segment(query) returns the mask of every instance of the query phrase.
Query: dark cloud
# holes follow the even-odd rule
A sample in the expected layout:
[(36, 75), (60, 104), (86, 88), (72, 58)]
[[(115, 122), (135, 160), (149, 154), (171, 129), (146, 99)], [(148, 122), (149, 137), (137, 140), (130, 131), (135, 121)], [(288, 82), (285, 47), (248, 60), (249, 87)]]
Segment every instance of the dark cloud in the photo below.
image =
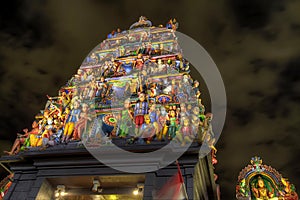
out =
[(262, 113), (264, 113), (271, 119), (275, 118), (276, 117), (276, 113), (278, 113), (278, 109), (280, 109), (279, 105), (278, 105), (280, 101), (279, 96), (275, 95), (277, 96), (270, 96), (264, 97), (260, 103), (257, 107), (258, 111)]
[(51, 37), (51, 27), (48, 20), (42, 12), (42, 10), (38, 10), (33, 6), (29, 5), (33, 2), (23, 1), (18, 1), (8, 1), (4, 3), (2, 1), (2, 5), (0, 9), (0, 25), (1, 31), (0, 38), (8, 45), (12, 46), (17, 47), (16, 45), (20, 45), (26, 48), (31, 49), (37, 47), (44, 47), (52, 44), (53, 40)]
[[(22, 35), (22, 30), (24, 26), (24, 21), (22, 17), (22, 11), (24, 7), (24, 1), (18, 0), (20, 1), (16, 1), (2, 2), (0, 3), (2, 4), (0, 8), (1, 13), (0, 18), (1, 20), (0, 25), (2, 32), (9, 33), (7, 34), (15, 35), (19, 36)], [(19, 25), (17, 26), (11, 26), (13, 25)]]
[(245, 124), (250, 123), (254, 116), (253, 115), (252, 109), (242, 108), (238, 108), (232, 111), (232, 115), (240, 126), (247, 125)]
[(243, 27), (256, 28), (260, 28), (264, 26), (269, 22), (270, 18), (270, 14), (271, 10), (269, 4), (270, 6), (270, 1), (261, 1), (259, 0), (247, 1), (231, 0), (232, 7), (233, 13), (239, 26)]
[(259, 97), (263, 97), (264, 96), (263, 92), (259, 91), (250, 91), (249, 94), (251, 96)]
[(44, 75), (48, 74), (46, 70), (42, 69), (37, 69), (37, 72), (42, 75)]
[(280, 89), (280, 94), (282, 97), (286, 97), (293, 101), (299, 102), (300, 98), (300, 67), (299, 69), (300, 63), (300, 57), (292, 59), (287, 64), (285, 68), (280, 72), (279, 81), (278, 79), (279, 84), (278, 85)]
[[(1, 81), (6, 72), (6, 70), (4, 66), (0, 63), (0, 84), (1, 82)], [(1, 57), (0, 55), (0, 59), (1, 61)]]
[(270, 30), (266, 29), (268, 30), (263, 30), (261, 34), (264, 39), (269, 42), (271, 42), (275, 40), (276, 40), (276, 37), (277, 39), (279, 35), (279, 31), (275, 30)]
[(275, 140), (273, 139), (267, 139), (267, 140), (260, 142), (259, 142), (256, 144), (257, 146), (262, 145), (270, 147), (275, 144)]
[(272, 11), (284, 11), (284, 7), (283, 3), (277, 0), (257, 0), (247, 1), (231, 0), (230, 2), (230, 6), (232, 10), (233, 14), (238, 25), (243, 28), (257, 29), (265, 26), (269, 23), (271, 19)]
[(290, 28), (293, 32), (298, 33), (299, 33), (300, 29), (300, 24), (292, 23), (290, 26)]

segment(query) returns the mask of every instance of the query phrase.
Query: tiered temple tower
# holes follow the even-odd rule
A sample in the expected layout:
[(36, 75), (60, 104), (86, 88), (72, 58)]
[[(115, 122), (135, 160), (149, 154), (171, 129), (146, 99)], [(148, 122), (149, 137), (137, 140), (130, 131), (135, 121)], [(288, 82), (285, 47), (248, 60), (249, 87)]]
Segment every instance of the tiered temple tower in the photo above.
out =
[[(57, 97), (49, 97), (45, 107), (41, 112), (37, 114), (30, 131), (18, 136), (12, 149), (4, 156), (0, 160), (3, 166), (8, 168), (13, 174), (11, 185), (5, 192), (4, 199), (124, 199), (152, 199), (155, 194), (177, 171), (177, 165), (170, 155), (178, 154), (178, 160), (188, 199), (218, 199), (218, 188), (215, 182), (217, 176), (213, 173), (213, 166), (216, 162), (213, 135), (210, 121), (213, 115), (205, 112), (205, 108), (201, 102), (199, 82), (191, 78), (189, 62), (183, 58), (181, 49), (177, 42), (176, 31), (178, 24), (175, 19), (170, 20), (167, 25), (155, 27), (146, 17), (141, 17), (138, 22), (134, 23), (129, 30), (116, 30), (109, 34), (106, 39), (93, 49), (83, 62), (78, 71), (64, 86), (60, 88)], [(200, 159), (198, 155), (201, 144), (213, 149), (207, 156)], [(134, 154), (135, 158), (128, 159), (126, 152)], [(160, 151), (152, 156), (148, 153)]]

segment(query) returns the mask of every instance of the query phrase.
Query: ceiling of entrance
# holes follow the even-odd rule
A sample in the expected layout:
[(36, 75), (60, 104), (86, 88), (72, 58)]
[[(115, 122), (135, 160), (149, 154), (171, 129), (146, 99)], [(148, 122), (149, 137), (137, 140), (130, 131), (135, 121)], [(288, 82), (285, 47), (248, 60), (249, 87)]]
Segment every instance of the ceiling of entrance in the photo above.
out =
[[(47, 179), (50, 184), (53, 188), (53, 193), (57, 186), (58, 185), (64, 185), (66, 189), (66, 194), (63, 199), (68, 200), (129, 200), (137, 200), (142, 199), (143, 195), (143, 191), (137, 195), (133, 195), (133, 190), (136, 189), (138, 184), (143, 184), (145, 181), (145, 175), (110, 175), (108, 176), (79, 176), (65, 177), (51, 178)], [(101, 192), (93, 192), (92, 189), (93, 184), (93, 180), (99, 180), (100, 184), (103, 189)]]

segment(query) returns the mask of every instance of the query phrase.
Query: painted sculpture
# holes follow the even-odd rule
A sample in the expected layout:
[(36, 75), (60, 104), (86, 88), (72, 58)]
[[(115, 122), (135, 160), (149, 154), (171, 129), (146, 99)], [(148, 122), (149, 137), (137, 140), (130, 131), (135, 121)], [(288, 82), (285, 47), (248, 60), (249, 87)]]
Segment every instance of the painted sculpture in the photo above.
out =
[(0, 200), (3, 200), (4, 198), (4, 197), (8, 191), (8, 190), (10, 187), (12, 183), (14, 174), (10, 174), (7, 176), (2, 180), (1, 179), (0, 186)]
[(256, 156), (251, 159), (251, 164), (244, 168), (240, 173), (238, 179), (238, 183), (236, 187), (236, 198), (240, 200), (298, 200), (298, 196), (295, 190), (294, 185), (290, 183), (287, 179), (283, 178), (281, 174), (271, 167), (266, 165), (262, 165), (262, 159)]
[(172, 19), (168, 22), (166, 27), (161, 26), (155, 27), (146, 17), (140, 17), (139, 21), (133, 24), (128, 31), (115, 30), (88, 55), (76, 73), (59, 91), (57, 97), (51, 97), (47, 96), (48, 100), (44, 109), (37, 115), (31, 131), (19, 136), (11, 150), (5, 153), (12, 154), (17, 154), (21, 150), (37, 147), (44, 149), (51, 146), (84, 140), (86, 145), (104, 145), (111, 144), (115, 138), (122, 139), (128, 144), (148, 144), (154, 142), (168, 142), (172, 140), (185, 145), (194, 141), (201, 143), (205, 140), (213, 150), (215, 141), (210, 122), (212, 114), (204, 114), (205, 110), (201, 102), (199, 85), (198, 81), (192, 79), (189, 72), (190, 64), (182, 57), (182, 52), (177, 42), (175, 31), (178, 27), (177, 19)]

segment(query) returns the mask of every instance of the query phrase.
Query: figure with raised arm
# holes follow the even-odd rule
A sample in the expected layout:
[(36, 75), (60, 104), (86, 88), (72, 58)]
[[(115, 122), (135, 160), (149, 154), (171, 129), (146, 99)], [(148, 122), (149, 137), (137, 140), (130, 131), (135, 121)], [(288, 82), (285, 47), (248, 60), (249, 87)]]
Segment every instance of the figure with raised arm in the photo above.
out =
[(18, 133), (17, 136), (17, 137), (10, 151), (5, 151), (3, 152), (9, 155), (17, 154), (20, 150), (21, 149), (21, 145), (26, 144), (24, 143), (28, 141), (28, 137), (30, 142), (31, 134), (34, 135), (38, 134), (38, 123), (35, 121), (33, 121), (32, 125), (32, 129), (29, 133), (28, 130), (29, 129), (23, 129), (24, 133), (23, 135)]

